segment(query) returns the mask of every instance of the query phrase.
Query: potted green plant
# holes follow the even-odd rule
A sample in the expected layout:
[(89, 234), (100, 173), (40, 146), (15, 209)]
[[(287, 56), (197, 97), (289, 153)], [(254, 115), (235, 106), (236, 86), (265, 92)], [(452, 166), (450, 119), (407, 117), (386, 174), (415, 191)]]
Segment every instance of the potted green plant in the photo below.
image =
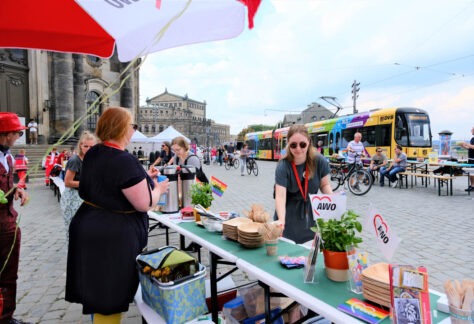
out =
[[(203, 208), (208, 209), (211, 205), (214, 198), (212, 194), (212, 187), (209, 183), (205, 183), (199, 182), (201, 183), (195, 183), (191, 185), (191, 204), (194, 205), (200, 204)], [(200, 220), (199, 214), (195, 210), (194, 213), (196, 222)]]
[(346, 251), (347, 247), (358, 247), (358, 244), (362, 242), (362, 238), (358, 235), (362, 230), (362, 226), (358, 219), (361, 216), (352, 210), (348, 210), (342, 215), (340, 219), (331, 219), (327, 220), (321, 219), (317, 219), (317, 223), (318, 227), (313, 227), (311, 230), (320, 232), (321, 240), (321, 248), (323, 252), (326, 270), (328, 278), (335, 281), (347, 281), (349, 277), (348, 271), (347, 253), (351, 253), (351, 251)]

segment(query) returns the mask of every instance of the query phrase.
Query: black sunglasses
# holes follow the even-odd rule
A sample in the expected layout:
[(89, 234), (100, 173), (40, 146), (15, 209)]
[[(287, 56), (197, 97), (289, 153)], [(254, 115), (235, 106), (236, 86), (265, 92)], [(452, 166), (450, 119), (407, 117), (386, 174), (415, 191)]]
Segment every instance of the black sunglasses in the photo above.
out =
[(23, 131), (19, 131), (17, 132), (19, 135), (19, 137), (23, 136), (24, 132)]
[[(293, 142), (289, 144), (289, 147), (292, 149), (296, 149), (298, 145), (298, 143), (297, 142)], [(307, 147), (308, 143), (304, 142), (300, 142), (299, 145), (301, 149), (305, 149)]]

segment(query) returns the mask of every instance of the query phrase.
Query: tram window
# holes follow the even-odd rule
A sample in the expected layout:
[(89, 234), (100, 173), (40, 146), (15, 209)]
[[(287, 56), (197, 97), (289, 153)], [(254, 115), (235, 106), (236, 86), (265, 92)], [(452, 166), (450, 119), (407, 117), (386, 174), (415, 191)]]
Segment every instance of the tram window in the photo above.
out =
[[(340, 146), (341, 148), (340, 141), (340, 137), (341, 137), (339, 132), (337, 132), (336, 135), (336, 153), (338, 153)], [(344, 148), (345, 150), (345, 147)]]
[(340, 147), (346, 148), (349, 142), (353, 140), (354, 138), (354, 134), (356, 133), (357, 129), (353, 128), (355, 129), (347, 129), (343, 130), (342, 138), (341, 140)]
[(403, 146), (407, 146), (408, 144), (407, 131), (407, 124), (405, 119), (403, 115), (398, 115), (396, 119), (395, 128), (395, 139), (397, 143)]
[(382, 125), (384, 126), (379, 126), (377, 129), (377, 134), (376, 146), (390, 146), (391, 144), (391, 135), (390, 137), (391, 131), (391, 125)]
[(364, 147), (371, 147), (376, 146), (376, 135), (375, 126), (370, 126), (372, 127), (366, 127), (361, 130), (360, 131), (362, 135), (362, 140)]

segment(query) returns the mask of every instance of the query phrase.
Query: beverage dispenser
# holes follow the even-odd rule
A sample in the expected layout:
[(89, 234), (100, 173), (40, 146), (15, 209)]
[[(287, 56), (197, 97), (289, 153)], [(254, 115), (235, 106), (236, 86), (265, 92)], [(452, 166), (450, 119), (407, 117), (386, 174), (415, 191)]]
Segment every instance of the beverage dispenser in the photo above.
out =
[(173, 166), (167, 166), (161, 169), (161, 173), (169, 179), (169, 188), (166, 197), (166, 202), (161, 210), (164, 213), (177, 213), (179, 210), (178, 187), (178, 174), (176, 166), (172, 165)]
[(191, 185), (195, 182), (195, 178), (196, 170), (195, 166), (186, 165), (182, 165), (180, 170), (181, 186), (182, 207), (192, 206), (191, 205)]

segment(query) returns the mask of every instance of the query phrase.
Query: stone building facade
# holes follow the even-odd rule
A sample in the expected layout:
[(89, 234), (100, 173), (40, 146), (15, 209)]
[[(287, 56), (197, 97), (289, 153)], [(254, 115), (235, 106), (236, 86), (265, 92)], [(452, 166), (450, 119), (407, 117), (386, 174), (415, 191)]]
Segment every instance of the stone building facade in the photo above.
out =
[(139, 130), (147, 136), (154, 136), (166, 129), (170, 125), (197, 144), (203, 146), (214, 146), (230, 140), (230, 126), (217, 123), (213, 120), (208, 118), (206, 112), (207, 104), (205, 101), (201, 102), (190, 98), (186, 95), (182, 96), (170, 93), (165, 88), (165, 92), (146, 100), (146, 105), (140, 107), (137, 120), (139, 126)]
[[(119, 106), (130, 108), (135, 117), (139, 103), (139, 74), (138, 69), (131, 68), (127, 69), (128, 63), (120, 63), (115, 54), (110, 59), (104, 59), (89, 55), (53, 52), (38, 50), (0, 49), (0, 111), (14, 112), (25, 119), (26, 125), (32, 117), (39, 123), (39, 140), (43, 143), (54, 143), (74, 127), (70, 140), (75, 140), (84, 129), (95, 131), (97, 119), (107, 106)], [(124, 84), (120, 87), (122, 80)]]

